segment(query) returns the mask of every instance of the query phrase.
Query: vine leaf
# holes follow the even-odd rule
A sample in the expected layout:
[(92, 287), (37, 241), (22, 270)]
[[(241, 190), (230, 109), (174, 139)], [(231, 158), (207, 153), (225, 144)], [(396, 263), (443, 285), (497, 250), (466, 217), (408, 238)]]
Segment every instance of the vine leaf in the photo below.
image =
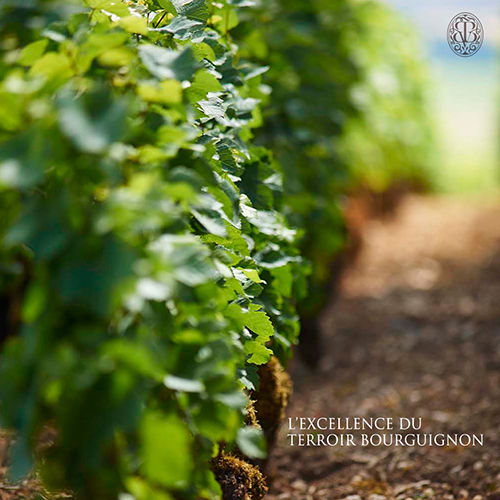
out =
[(141, 438), (144, 461), (142, 466), (145, 476), (154, 482), (166, 487), (185, 486), (190, 478), (192, 467), (190, 446), (192, 439), (186, 425), (175, 414), (165, 415), (156, 412), (147, 414), (143, 420), (141, 430)]
[(237, 444), (241, 451), (248, 457), (252, 459), (265, 459), (267, 456), (265, 437), (261, 429), (254, 427), (247, 426), (239, 429), (237, 436)]
[(149, 44), (144, 44), (139, 47), (139, 55), (143, 63), (152, 75), (161, 80), (172, 78), (181, 81), (190, 80), (194, 72), (199, 66), (194, 57), (192, 50), (188, 46), (181, 51), (177, 51)]
[(208, 9), (206, 0), (172, 0), (172, 4), (173, 4), (178, 14), (194, 20), (200, 21), (206, 23), (208, 19), (210, 14)]

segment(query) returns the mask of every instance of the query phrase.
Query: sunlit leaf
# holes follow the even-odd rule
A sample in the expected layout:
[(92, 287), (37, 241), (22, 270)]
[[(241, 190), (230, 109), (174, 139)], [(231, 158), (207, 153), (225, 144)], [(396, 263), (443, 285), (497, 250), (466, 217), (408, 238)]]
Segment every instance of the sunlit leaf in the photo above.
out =
[(172, 78), (180, 81), (189, 80), (197, 68), (197, 64), (189, 47), (181, 51), (176, 51), (152, 45), (141, 45), (139, 49), (139, 54), (142, 61), (152, 75), (160, 79), (168, 79)]
[(241, 451), (248, 457), (254, 459), (264, 459), (267, 457), (266, 444), (265, 438), (262, 430), (254, 427), (244, 427), (238, 431), (237, 443)]
[(166, 487), (185, 487), (190, 478), (193, 465), (190, 457), (191, 437), (185, 424), (174, 413), (168, 416), (158, 413), (149, 413), (144, 417), (141, 427), (141, 440), (144, 462), (142, 466), (145, 476), (154, 482)]

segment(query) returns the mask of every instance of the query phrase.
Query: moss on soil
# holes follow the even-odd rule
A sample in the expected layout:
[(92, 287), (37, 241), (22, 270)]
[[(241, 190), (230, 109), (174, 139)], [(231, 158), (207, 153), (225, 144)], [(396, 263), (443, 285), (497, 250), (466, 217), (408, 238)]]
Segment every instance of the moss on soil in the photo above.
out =
[(252, 465), (233, 455), (222, 452), (212, 462), (212, 470), (221, 487), (223, 500), (260, 500), (264, 497), (268, 490), (264, 477), (257, 466)]

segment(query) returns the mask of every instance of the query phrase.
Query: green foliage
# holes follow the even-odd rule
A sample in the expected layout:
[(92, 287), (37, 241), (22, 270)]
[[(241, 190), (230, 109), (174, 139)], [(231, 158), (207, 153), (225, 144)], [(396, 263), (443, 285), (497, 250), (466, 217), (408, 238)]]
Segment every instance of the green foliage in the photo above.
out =
[(285, 361), (298, 337), (297, 300), (303, 309), (316, 312), (325, 299), (322, 290), (333, 257), (344, 241), (339, 195), (361, 182), (382, 189), (397, 177), (416, 176), (425, 160), (419, 156), (425, 132), (417, 59), (405, 36), (385, 9), (371, 2), (348, 0), (274, 0), (258, 6), (251, 0), (76, 0), (62, 3), (50, 0), (5, 1), (0, 6), (0, 304), (9, 318), (0, 325), (10, 337), (4, 347), (0, 372), (0, 424), (18, 431), (12, 459), (13, 477), (20, 477), (31, 469), (40, 431), (56, 429), (56, 443), (37, 464), (47, 485), (71, 489), (80, 499), (158, 500), (217, 497), (221, 492), (209, 465), (223, 443), (257, 459), (266, 456), (262, 431), (244, 426), (248, 391), (258, 389), (257, 365), (267, 364), (273, 354)]
[[(13, 476), (20, 477), (30, 469), (38, 435), (46, 426), (57, 431), (56, 444), (38, 465), (49, 486), (69, 488), (83, 499), (168, 499), (171, 494), (194, 497), (215, 497), (220, 490), (208, 466), (220, 443), (238, 443), (249, 456), (264, 457), (261, 430), (243, 428), (247, 401), (245, 387), (254, 388), (252, 365), (266, 363), (274, 351), (293, 344), (299, 330), (286, 276), (300, 276), (304, 267), (295, 244), (297, 237), (282, 215), (282, 173), (269, 152), (252, 144), (252, 129), (260, 124), (260, 70), (251, 75), (227, 32), (238, 23), (233, 4), (207, 5), (203, 0), (131, 2), (88, 0), (87, 5), (32, 1), (26, 5), (4, 4), (0, 93), (7, 104), (0, 106), (0, 160), (2, 293), (22, 297), (22, 307), (9, 301), (10, 315), (17, 316), (3, 354), (0, 391), (2, 425), (15, 429), (19, 436), (13, 451)], [(12, 273), (18, 274), (20, 283), (10, 290)]]
[(245, 455), (251, 458), (263, 459), (267, 457), (265, 452), (266, 446), (265, 440), (263, 435), (257, 427), (245, 427), (238, 430), (237, 442), (240, 449)]

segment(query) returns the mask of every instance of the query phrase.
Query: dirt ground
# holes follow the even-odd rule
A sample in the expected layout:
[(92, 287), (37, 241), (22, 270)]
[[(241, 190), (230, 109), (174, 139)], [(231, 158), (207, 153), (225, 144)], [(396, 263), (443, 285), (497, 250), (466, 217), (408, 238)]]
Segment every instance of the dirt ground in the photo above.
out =
[(406, 199), (391, 220), (369, 222), (364, 232), (364, 247), (356, 264), (344, 276), (341, 296), (324, 316), (325, 358), (318, 373), (312, 374), (298, 364), (294, 369), (295, 393), (288, 412), (288, 417), (407, 417), (422, 418), (421, 434), (483, 434), (484, 446), (417, 447), (401, 446), (291, 447), (284, 424), (270, 463), (271, 488), (267, 500), (331, 499), (370, 500), (449, 499), (500, 500), (500, 206), (481, 201), (412, 196)]

